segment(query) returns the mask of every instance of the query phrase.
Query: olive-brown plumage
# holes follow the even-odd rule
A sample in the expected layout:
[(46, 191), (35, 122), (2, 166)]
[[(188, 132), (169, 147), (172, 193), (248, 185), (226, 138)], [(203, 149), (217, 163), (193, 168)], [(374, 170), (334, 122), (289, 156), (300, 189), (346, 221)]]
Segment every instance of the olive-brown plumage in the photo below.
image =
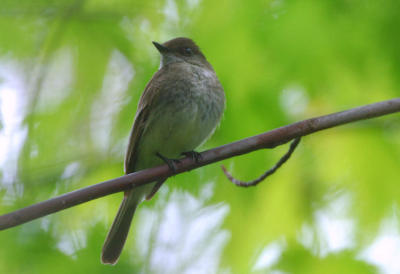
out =
[[(125, 159), (125, 173), (131, 173), (143, 169), (152, 167), (164, 163), (158, 154), (168, 158), (179, 158), (183, 152), (192, 151), (206, 140), (213, 132), (221, 119), (225, 103), (225, 97), (223, 89), (212, 67), (208, 62), (198, 47), (190, 38), (176, 38), (162, 44), (152, 42), (161, 54), (161, 64), (159, 69), (148, 83), (140, 99), (133, 126)], [(102, 262), (108, 264), (115, 264), (119, 257), (128, 234), (130, 225), (136, 208), (143, 199), (150, 199), (157, 191), (163, 181), (153, 183), (141, 186), (125, 192), (120, 208), (105, 241), (102, 252)]]

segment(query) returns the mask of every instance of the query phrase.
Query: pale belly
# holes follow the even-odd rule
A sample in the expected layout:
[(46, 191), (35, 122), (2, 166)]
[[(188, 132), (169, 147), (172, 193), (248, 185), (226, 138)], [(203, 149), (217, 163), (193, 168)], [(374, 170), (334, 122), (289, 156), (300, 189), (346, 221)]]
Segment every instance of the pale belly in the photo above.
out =
[(166, 105), (158, 110), (149, 123), (139, 143), (137, 167), (139, 169), (145, 168), (164, 163), (155, 154), (159, 153), (168, 158), (180, 158), (182, 152), (192, 151), (200, 145), (212, 134), (219, 122), (222, 113), (223, 103), (220, 107), (217, 102), (212, 102), (207, 98), (185, 98), (185, 103), (181, 104), (172, 104)]
[[(213, 72), (195, 65), (185, 64), (176, 64), (176, 75), (182, 76), (173, 81), (165, 80), (159, 84), (163, 85), (158, 96), (151, 106), (145, 128), (136, 148), (137, 158), (135, 166), (135, 170), (143, 169), (164, 163), (161, 159), (155, 155), (158, 153), (168, 158), (180, 158), (182, 152), (186, 152), (194, 150), (205, 141), (213, 133), (221, 118), (224, 109), (225, 99), (222, 87)], [(191, 74), (191, 78), (186, 76)]]

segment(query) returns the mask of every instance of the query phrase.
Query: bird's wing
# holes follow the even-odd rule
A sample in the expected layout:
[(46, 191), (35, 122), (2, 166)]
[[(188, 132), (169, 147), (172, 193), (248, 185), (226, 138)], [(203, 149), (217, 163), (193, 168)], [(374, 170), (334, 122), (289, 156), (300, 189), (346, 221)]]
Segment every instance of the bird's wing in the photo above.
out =
[(135, 166), (137, 158), (137, 150), (139, 141), (143, 133), (144, 129), (145, 122), (147, 119), (148, 113), (147, 108), (144, 108), (137, 113), (133, 127), (130, 134), (129, 143), (127, 151), (125, 157), (125, 161), (124, 168), (125, 174), (131, 173), (135, 171)]
[(124, 165), (126, 174), (136, 171), (135, 169), (138, 153), (138, 148), (141, 137), (144, 133), (149, 115), (155, 100), (159, 95), (161, 86), (160, 83), (163, 77), (161, 71), (164, 69), (161, 69), (156, 72), (152, 78), (146, 86), (144, 91), (140, 99), (138, 104), (138, 108), (132, 129), (130, 135), (128, 147), (125, 157), (125, 163)]

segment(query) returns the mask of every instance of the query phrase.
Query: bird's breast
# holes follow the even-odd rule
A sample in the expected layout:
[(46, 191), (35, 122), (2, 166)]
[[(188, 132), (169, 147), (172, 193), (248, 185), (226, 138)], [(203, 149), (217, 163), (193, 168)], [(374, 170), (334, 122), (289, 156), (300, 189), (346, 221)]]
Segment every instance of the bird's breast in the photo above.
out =
[(173, 81), (166, 81), (162, 86), (163, 91), (153, 109), (141, 141), (141, 152), (145, 155), (154, 155), (156, 151), (169, 158), (175, 158), (180, 156), (180, 153), (193, 150), (203, 143), (213, 132), (220, 121), (224, 107), (225, 101), (223, 90), (214, 72), (193, 66), (189, 66)]

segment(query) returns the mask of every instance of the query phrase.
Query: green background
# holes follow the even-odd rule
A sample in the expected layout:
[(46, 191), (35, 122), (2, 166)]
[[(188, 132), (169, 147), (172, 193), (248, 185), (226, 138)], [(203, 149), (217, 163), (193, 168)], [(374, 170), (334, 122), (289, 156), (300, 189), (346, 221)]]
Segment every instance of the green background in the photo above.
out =
[[(0, 11), (0, 137), (3, 141), (0, 162), (0, 215), (73, 190), (123, 175), (123, 158), (138, 99), (145, 85), (159, 66), (159, 56), (150, 41), (162, 42), (178, 36), (186, 36), (195, 40), (215, 69), (226, 92), (227, 106), (222, 123), (214, 135), (199, 151), (221, 145), (304, 119), (400, 96), (400, 2), (396, 0), (379, 1), (371, 0), (277, 0), (271, 1), (155, 0), (75, 1), (58, 0), (22, 1), (2, 0)], [(275, 174), (257, 187), (246, 189), (236, 187), (225, 178), (218, 163), (171, 178), (151, 201), (142, 204), (136, 214), (128, 241), (118, 264), (113, 267), (100, 265), (100, 250), (123, 194), (115, 194), (0, 232), (0, 273), (393, 273), (400, 268), (395, 258), (400, 256), (399, 220), (400, 130), (400, 115), (392, 115), (323, 131), (304, 138), (289, 162)], [(288, 147), (283, 146), (273, 150), (265, 150), (222, 161), (236, 177), (246, 180), (254, 179), (275, 163)], [(10, 117), (10, 107), (18, 106)]]

